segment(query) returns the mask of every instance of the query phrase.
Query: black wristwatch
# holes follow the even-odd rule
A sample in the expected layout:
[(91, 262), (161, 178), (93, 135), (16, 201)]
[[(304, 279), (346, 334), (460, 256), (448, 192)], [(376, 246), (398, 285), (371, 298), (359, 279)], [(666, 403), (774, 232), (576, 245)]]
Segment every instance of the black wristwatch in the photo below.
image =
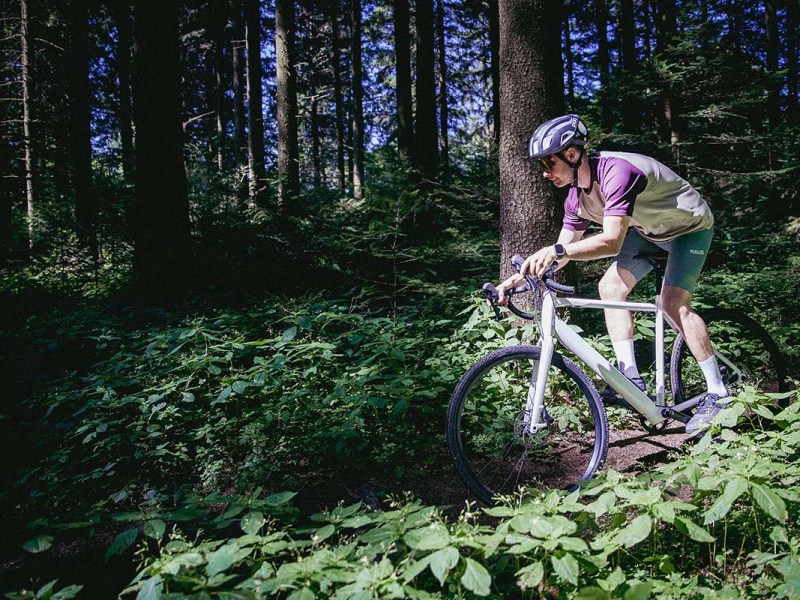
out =
[(558, 261), (562, 260), (564, 258), (565, 254), (565, 250), (563, 245), (556, 243), (558, 244), (554, 244), (553, 248), (556, 255)]

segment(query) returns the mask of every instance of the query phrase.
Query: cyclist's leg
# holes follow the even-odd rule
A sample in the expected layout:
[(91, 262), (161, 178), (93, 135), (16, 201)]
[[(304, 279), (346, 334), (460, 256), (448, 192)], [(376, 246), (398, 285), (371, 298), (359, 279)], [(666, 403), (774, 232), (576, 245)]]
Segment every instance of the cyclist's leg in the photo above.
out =
[(671, 318), (685, 338), (690, 350), (697, 360), (702, 363), (714, 355), (706, 327), (702, 319), (691, 307), (692, 294), (706, 258), (713, 236), (713, 229), (707, 229), (682, 236), (659, 246), (668, 252), (668, 257), (661, 297), (662, 310)]
[(724, 385), (704, 321), (691, 307), (692, 294), (706, 258), (713, 236), (713, 228), (681, 236), (662, 246), (669, 252), (661, 298), (662, 308), (679, 328), (690, 350), (697, 360), (706, 380), (708, 393), (701, 401), (693, 417), (686, 425), (686, 432), (692, 435), (700, 433), (725, 404), (718, 401), (729, 394)]
[[(600, 299), (611, 301), (625, 301), (633, 288), (652, 268), (651, 263), (644, 256), (661, 251), (656, 245), (640, 236), (633, 228), (629, 230), (620, 252), (601, 280), (599, 286)], [(635, 360), (633, 338), (633, 320), (630, 311), (614, 309), (605, 309), (605, 318), (607, 327), (620, 369), (628, 378), (641, 380)]]

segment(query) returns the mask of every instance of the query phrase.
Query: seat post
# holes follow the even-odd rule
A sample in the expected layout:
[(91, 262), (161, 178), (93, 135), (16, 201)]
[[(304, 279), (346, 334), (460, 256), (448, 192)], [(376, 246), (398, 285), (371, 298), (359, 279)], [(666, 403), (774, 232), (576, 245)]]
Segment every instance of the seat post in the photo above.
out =
[(660, 297), (663, 283), (663, 272), (662, 267), (660, 263), (654, 264), (655, 286), (655, 295)]

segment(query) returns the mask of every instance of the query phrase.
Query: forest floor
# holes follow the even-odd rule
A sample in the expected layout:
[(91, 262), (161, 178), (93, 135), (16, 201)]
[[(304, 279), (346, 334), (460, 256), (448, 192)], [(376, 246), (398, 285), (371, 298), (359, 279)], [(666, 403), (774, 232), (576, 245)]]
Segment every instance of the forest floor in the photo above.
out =
[[(426, 505), (436, 505), (455, 517), (468, 503), (481, 506), (465, 486), (449, 460), (443, 460), (432, 467), (420, 468), (401, 476), (364, 472), (324, 472), (308, 473), (299, 479), (293, 504), (300, 510), (300, 522), (308, 520), (314, 513), (331, 509), (341, 503), (346, 505), (360, 502), (374, 509), (388, 509), (391, 498), (414, 497)], [(52, 552), (34, 555), (21, 550), (14, 556), (5, 556), (0, 564), (0, 591), (17, 590), (42, 584), (53, 579), (59, 579), (59, 586), (73, 583), (85, 586), (79, 598), (115, 598), (135, 578), (137, 559), (133, 549), (106, 560), (105, 553), (118, 531), (111, 530), (55, 544)], [(636, 473), (670, 460), (670, 454), (692, 443), (680, 424), (674, 423), (659, 433), (648, 433), (634, 417), (623, 415), (621, 409), (610, 409), (615, 420), (612, 424), (607, 459), (605, 468), (628, 473)]]

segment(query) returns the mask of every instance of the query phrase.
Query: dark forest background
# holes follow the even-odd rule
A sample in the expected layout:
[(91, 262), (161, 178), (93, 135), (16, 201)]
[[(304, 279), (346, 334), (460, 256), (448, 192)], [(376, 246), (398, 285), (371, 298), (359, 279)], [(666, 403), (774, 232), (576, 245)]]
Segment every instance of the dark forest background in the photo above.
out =
[[(85, 0), (74, 2), (5, 3), (2, 74), (3, 171), (0, 260), (10, 275), (27, 270), (31, 278), (66, 289), (97, 293), (134, 282), (147, 294), (168, 295), (195, 283), (224, 279), (235, 286), (248, 268), (264, 279), (279, 276), (261, 256), (246, 256), (255, 249), (293, 255), (312, 244), (291, 239), (295, 222), (349, 198), (381, 203), (381, 184), (388, 177), (427, 198), (418, 215), (431, 226), (448, 211), (445, 194), (461, 186), (484, 190), (497, 211), (498, 149), (501, 129), (500, 72), (500, 12), (496, 2), (341, 3), (169, 2), (156, 6)], [(577, 112), (589, 122), (595, 148), (623, 148), (653, 153), (690, 178), (724, 212), (727, 198), (747, 196), (762, 218), (777, 219), (800, 212), (794, 182), (798, 118), (798, 8), (795, 2), (630, 2), (550, 3), (543, 12), (559, 29), (559, 38), (544, 30), (540, 49), (548, 75), (557, 70), (559, 93), (533, 85), (511, 91), (507, 119), (547, 94), (543, 113)], [(521, 115), (531, 130), (539, 114)], [(504, 18), (513, 19), (515, 3), (510, 3)]]
[[(475, 290), (509, 270), (507, 258), (552, 242), (560, 226), (559, 197), (526, 156), (528, 136), (543, 119), (575, 111), (589, 124), (591, 148), (652, 154), (688, 179), (712, 205), (718, 228), (696, 299), (697, 307), (741, 307), (771, 330), (795, 372), (800, 363), (800, 198), (797, 181), (800, 170), (800, 2), (709, 0), (385, 0), (71, 0), (6, 0), (0, 7), (0, 425), (3, 588), (20, 589), (55, 579), (87, 586), (87, 597), (114, 597), (153, 554), (168, 525), (223, 536), (246, 514), (295, 521), (343, 499), (377, 507), (386, 495), (410, 490), (428, 503), (463, 504), (466, 493), (450, 466), (442, 433), (444, 408), (457, 378), (477, 356), (530, 333), (492, 323)], [(573, 265), (568, 277), (591, 296), (605, 262)], [(599, 345), (608, 345), (600, 322), (580, 322)]]

